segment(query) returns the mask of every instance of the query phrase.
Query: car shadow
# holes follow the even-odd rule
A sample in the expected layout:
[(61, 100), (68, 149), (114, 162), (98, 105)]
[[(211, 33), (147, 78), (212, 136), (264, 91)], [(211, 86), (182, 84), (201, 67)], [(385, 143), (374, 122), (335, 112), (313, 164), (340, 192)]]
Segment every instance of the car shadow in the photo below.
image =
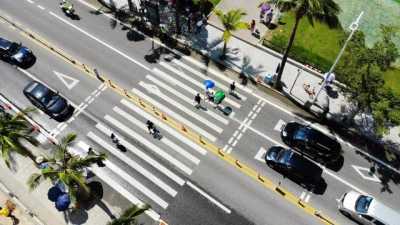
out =
[(335, 172), (336, 172), (340, 171), (344, 164), (344, 158), (341, 154), (338, 159), (336, 161), (328, 163), (325, 164), (326, 168), (327, 168)]

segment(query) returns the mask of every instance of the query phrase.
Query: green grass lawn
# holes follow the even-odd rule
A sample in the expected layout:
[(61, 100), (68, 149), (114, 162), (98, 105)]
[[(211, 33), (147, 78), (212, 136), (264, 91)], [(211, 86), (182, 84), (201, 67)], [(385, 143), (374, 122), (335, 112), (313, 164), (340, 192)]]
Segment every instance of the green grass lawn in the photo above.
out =
[[(291, 57), (305, 64), (309, 64), (322, 71), (328, 71), (340, 49), (339, 41), (345, 37), (345, 34), (342, 28), (330, 29), (327, 25), (315, 22), (313, 27), (305, 17), (300, 23), (297, 31), (295, 41), (290, 54)], [(287, 13), (282, 17), (282, 21), (284, 24), (279, 26), (275, 29), (266, 37), (268, 41), (264, 42), (267, 46), (279, 51), (282, 52), (286, 47), (291, 30), (294, 24), (294, 17), (292, 13)], [(400, 68), (386, 71), (384, 77), (386, 84), (394, 89), (400, 95)]]

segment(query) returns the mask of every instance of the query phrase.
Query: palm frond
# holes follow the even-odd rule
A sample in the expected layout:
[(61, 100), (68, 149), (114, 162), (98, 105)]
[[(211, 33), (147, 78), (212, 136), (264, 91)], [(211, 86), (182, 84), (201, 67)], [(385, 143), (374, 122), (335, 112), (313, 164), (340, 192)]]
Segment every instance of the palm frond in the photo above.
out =
[(33, 173), (28, 179), (27, 184), (30, 190), (33, 190), (38, 187), (43, 180), (44, 180), (44, 176), (41, 174), (37, 173)]

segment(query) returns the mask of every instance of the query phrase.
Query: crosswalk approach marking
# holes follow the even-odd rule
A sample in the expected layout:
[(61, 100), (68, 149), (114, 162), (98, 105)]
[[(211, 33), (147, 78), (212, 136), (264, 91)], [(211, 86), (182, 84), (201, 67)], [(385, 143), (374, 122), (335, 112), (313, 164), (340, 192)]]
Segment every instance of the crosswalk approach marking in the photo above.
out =
[[(159, 64), (165, 68), (169, 70), (175, 74), (188, 81), (197, 86), (203, 90), (205, 89), (204, 84), (196, 80), (175, 68), (164, 62), (160, 62)], [(242, 106), (238, 103), (232, 100), (226, 96), (227, 97), (223, 100), (225, 101), (234, 107), (239, 108)]]
[[(112, 154), (131, 167), (158, 186), (172, 196), (176, 196), (177, 192), (167, 184), (144, 168), (140, 165), (131, 159), (127, 157), (121, 152), (96, 135), (92, 132), (89, 132), (88, 136), (94, 141), (111, 152)], [(97, 123), (96, 128), (101, 129), (109, 129), (104, 126)]]
[[(162, 137), (161, 142), (162, 142), (168, 146), (173, 150), (180, 154), (192, 162), (197, 165), (200, 163), (200, 160), (176, 144), (166, 137)], [(123, 117), (129, 121), (142, 129), (142, 130), (147, 131), (147, 125), (144, 123), (135, 118), (128, 113), (119, 108), (120, 107), (114, 106), (113, 110)]]
[(184, 172), (189, 175), (192, 173), (192, 170), (184, 164), (179, 161), (175, 158), (148, 140), (131, 129), (112, 117), (108, 115), (107, 114), (104, 118), (111, 123), (112, 123), (120, 129), (125, 132), (132, 137), (143, 144), (148, 147), (149, 150), (151, 150), (156, 153), (163, 158), (171, 163)]
[[(109, 161), (107, 159), (105, 162), (106, 166), (115, 172), (115, 173), (122, 177), (130, 184), (138, 190), (147, 196), (162, 207), (163, 209), (167, 208), (168, 204), (162, 199), (153, 192), (125, 172), (120, 169)], [(119, 152), (92, 132), (89, 132), (88, 135), (89, 138), (105, 147), (110, 151), (115, 152)], [(136, 164), (134, 161), (128, 159), (128, 160), (124, 159), (127, 161), (131, 161), (134, 165), (128, 163), (128, 165), (133, 166)], [(121, 160), (124, 158), (122, 156)]]
[[(205, 75), (189, 66), (178, 60), (175, 59), (171, 61), (173, 62), (181, 67), (185, 69), (202, 79), (204, 79), (206, 75)], [(231, 89), (217, 81), (213, 80), (215, 82), (216, 86), (228, 92)], [(240, 94), (236, 91), (235, 93), (244, 101), (248, 98), (247, 97)], [(230, 82), (231, 83), (234, 81)]]
[(208, 151), (204, 149), (196, 143), (189, 139), (188, 138), (169, 126), (160, 121), (153, 116), (149, 114), (134, 104), (122, 98), (121, 103), (121, 104), (125, 105), (125, 106), (143, 117), (148, 120), (150, 120), (156, 125), (162, 129), (166, 131), (177, 138), (179, 140), (192, 148), (202, 155), (206, 155)]
[(148, 96), (139, 90), (134, 88), (133, 90), (132, 88), (132, 92), (141, 98), (145, 99), (153, 105), (172, 117), (183, 123), (188, 126), (189, 126), (198, 133), (204, 137), (208, 139), (213, 142), (214, 142), (218, 139), (203, 129), (199, 127), (190, 121), (186, 119), (177, 113), (176, 113), (160, 103), (153, 99)]
[[(154, 159), (149, 156), (132, 145), (128, 142), (122, 139), (119, 139), (120, 143), (124, 145), (128, 150), (161, 172), (181, 186), (185, 183), (185, 181), (177, 175)], [(109, 136), (113, 133), (112, 130), (109, 129), (101, 124), (97, 128), (106, 135)]]
[[(182, 57), (187, 61), (195, 65), (201, 69), (211, 73), (223, 80), (224, 80), (229, 83), (232, 83), (233, 80), (229, 78), (225, 75), (215, 70), (192, 58), (193, 57), (183, 55)], [(240, 85), (237, 87), (249, 93), (253, 93), (254, 92), (250, 89), (244, 86), (240, 86)]]
[(157, 91), (153, 91), (149, 90), (150, 86), (142, 81), (141, 82), (140, 80), (139, 85), (143, 87), (151, 93), (159, 97), (177, 108), (193, 118), (206, 125), (210, 128), (219, 133), (222, 133), (223, 129), (213, 123), (193, 112), (193, 110), (186, 107), (173, 99), (164, 94), (159, 90)]
[[(143, 204), (143, 202), (133, 195), (120, 184), (114, 180), (108, 175), (104, 172), (104, 169), (101, 169), (95, 166), (94, 165), (91, 169), (101, 180), (108, 184), (108, 185), (119, 193), (127, 199), (133, 204), (135, 205), (139, 205)], [(154, 209), (150, 209), (143, 212), (152, 218), (153, 220), (157, 221), (160, 219), (160, 215), (153, 210)]]
[[(155, 84), (159, 86), (173, 94), (183, 100), (189, 104), (192, 104), (194, 99), (187, 97), (180, 92), (173, 88), (167, 85), (166, 83), (159, 80), (153, 76), (151, 75), (147, 75), (146, 78), (151, 81)], [(207, 110), (206, 113), (210, 115), (213, 118), (226, 125), (230, 124), (228, 123), (230, 122), (226, 119), (210, 110)]]

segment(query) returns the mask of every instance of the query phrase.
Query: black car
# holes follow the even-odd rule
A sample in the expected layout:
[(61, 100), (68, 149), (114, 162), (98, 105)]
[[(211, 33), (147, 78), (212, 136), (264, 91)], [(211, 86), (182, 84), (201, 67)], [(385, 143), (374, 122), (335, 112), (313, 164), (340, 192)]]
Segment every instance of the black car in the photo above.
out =
[(280, 146), (273, 146), (266, 152), (265, 159), (268, 166), (277, 170), (292, 178), (296, 179), (296, 181), (299, 181), (304, 184), (308, 187), (315, 187), (315, 185), (319, 184), (323, 170), (317, 165), (308, 159), (304, 157), (290, 149), (286, 149)]
[(31, 50), (26, 47), (22, 46), (21, 43), (12, 42), (2, 38), (0, 38), (0, 55), (1, 59), (10, 63), (18, 66), (25, 69), (30, 67), (35, 63), (36, 59)]
[(48, 115), (52, 118), (59, 122), (65, 121), (73, 114), (74, 110), (73, 106), (68, 103), (66, 99), (65, 99), (57, 93), (54, 92), (50, 89), (44, 85), (36, 81), (32, 81), (25, 87), (23, 91), (24, 95), (28, 98), (30, 102)]
[(334, 162), (338, 160), (340, 156), (341, 152), (341, 146), (339, 142), (334, 138), (330, 137), (319, 131), (309, 126), (304, 125), (296, 122), (290, 122), (285, 125), (281, 131), (281, 137), (284, 143), (293, 148), (321, 162)]

